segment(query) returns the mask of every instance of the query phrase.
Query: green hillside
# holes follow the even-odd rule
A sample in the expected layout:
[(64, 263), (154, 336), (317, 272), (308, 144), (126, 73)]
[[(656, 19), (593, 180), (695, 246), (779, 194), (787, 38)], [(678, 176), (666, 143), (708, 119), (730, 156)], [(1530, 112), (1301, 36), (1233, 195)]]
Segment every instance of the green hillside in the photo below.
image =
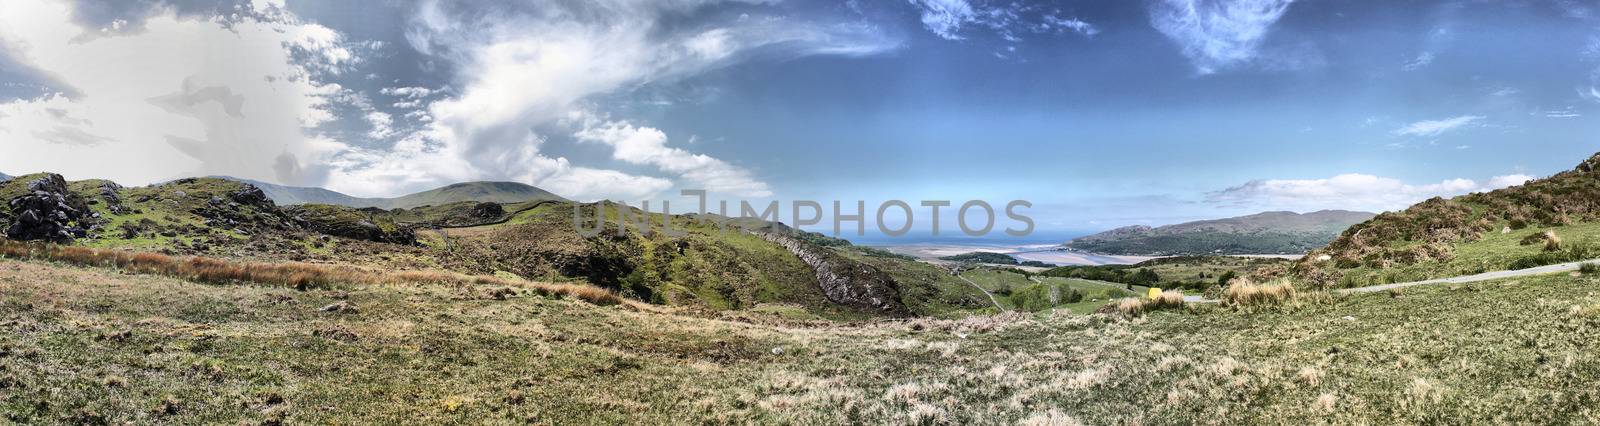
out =
[(1529, 267), (1600, 257), (1600, 153), (1571, 170), (1513, 187), (1447, 199), (1433, 198), (1401, 211), (1383, 213), (1368, 221), (1351, 227), (1325, 247), (1309, 253), (1289, 273), (1320, 286), (1339, 287), (1407, 281)]
[(1095, 253), (1119, 255), (1194, 255), (1217, 254), (1231, 255), (1244, 254), (1300, 254), (1324, 245), (1349, 226), (1371, 218), (1371, 213), (1336, 210), (1328, 210), (1302, 214), (1291, 212), (1268, 212), (1232, 218), (1191, 222), (1153, 228), (1144, 226), (1130, 226), (1075, 239), (1065, 245), (1070, 248)]
[[(183, 179), (145, 187), (126, 188), (105, 180), (68, 182), (53, 174), (35, 174), (0, 183), (0, 202), (29, 197), (27, 217), (46, 217), (47, 221), (19, 228), (13, 239), (41, 239), (86, 246), (271, 261), (292, 261), (394, 270), (443, 270), (468, 274), (512, 276), (533, 280), (590, 283), (647, 303), (720, 311), (753, 309), (759, 306), (792, 306), (833, 319), (880, 315), (939, 314), (983, 307), (966, 304), (969, 295), (940, 290), (941, 283), (922, 274), (896, 274), (926, 266), (905, 257), (809, 233), (796, 235), (794, 248), (806, 248), (806, 256), (759, 234), (767, 222), (681, 215), (669, 218), (679, 235), (658, 231), (668, 217), (629, 208), (628, 217), (646, 217), (657, 229), (617, 231), (617, 205), (606, 203), (606, 232), (585, 237), (573, 226), (574, 210), (582, 212), (587, 228), (594, 228), (594, 211), (603, 204), (580, 204), (557, 199), (526, 185), (489, 183), (457, 185), (403, 199), (407, 202), (431, 203), (460, 198), (543, 199), (505, 204), (487, 201), (462, 201), (391, 210), (324, 204), (306, 204), (280, 207), (250, 183), (220, 178)], [(827, 294), (828, 287), (851, 291), (878, 287), (889, 296), (869, 310), (861, 294)], [(0, 231), (22, 220), (20, 210), (0, 208)], [(51, 195), (35, 200), (30, 185)], [(880, 287), (863, 284), (872, 279), (884, 280)], [(896, 272), (877, 276), (883, 268)], [(815, 267), (805, 260), (826, 262)]]

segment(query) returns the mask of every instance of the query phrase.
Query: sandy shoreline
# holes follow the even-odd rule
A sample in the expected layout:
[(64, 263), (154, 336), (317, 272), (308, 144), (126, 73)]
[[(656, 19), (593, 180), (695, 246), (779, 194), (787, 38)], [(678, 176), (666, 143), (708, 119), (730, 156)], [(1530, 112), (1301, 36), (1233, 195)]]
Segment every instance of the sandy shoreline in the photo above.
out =
[(1146, 256), (1116, 256), (1055, 249), (1056, 245), (1047, 244), (1014, 245), (992, 244), (919, 243), (915, 244), (875, 246), (898, 254), (902, 254), (922, 259), (936, 259), (940, 257), (956, 255), (973, 252), (987, 252), (1009, 254), (1023, 261), (1033, 260), (1060, 265), (1086, 265), (1133, 264), (1155, 258)]

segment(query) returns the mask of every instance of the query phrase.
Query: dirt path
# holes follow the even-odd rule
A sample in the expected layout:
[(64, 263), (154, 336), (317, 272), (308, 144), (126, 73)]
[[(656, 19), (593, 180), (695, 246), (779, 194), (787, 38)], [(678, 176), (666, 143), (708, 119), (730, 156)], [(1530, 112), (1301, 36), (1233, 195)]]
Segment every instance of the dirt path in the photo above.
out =
[(992, 303), (1002, 312), (1008, 310), (999, 304), (997, 298), (990, 292), (974, 282), (956, 273), (956, 276), (982, 292), (990, 298)]

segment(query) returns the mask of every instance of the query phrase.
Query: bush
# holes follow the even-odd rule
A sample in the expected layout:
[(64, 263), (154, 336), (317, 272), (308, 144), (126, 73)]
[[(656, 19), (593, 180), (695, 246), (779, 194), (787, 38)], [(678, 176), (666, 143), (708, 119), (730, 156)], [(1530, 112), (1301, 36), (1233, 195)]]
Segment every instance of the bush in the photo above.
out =
[(1545, 239), (1545, 244), (1543, 250), (1547, 252), (1559, 251), (1561, 248), (1561, 239), (1552, 232), (1547, 230), (1547, 235)]
[(1600, 264), (1592, 263), (1584, 263), (1579, 266), (1579, 272), (1586, 275), (1593, 274), (1600, 271)]

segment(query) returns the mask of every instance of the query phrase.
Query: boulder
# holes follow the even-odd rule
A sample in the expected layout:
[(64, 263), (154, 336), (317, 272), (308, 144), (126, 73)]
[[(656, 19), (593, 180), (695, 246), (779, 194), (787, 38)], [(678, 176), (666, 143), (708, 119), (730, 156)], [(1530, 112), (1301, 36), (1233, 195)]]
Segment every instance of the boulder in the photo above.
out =
[(813, 269), (822, 291), (829, 300), (837, 304), (894, 315), (905, 315), (909, 311), (900, 301), (898, 282), (887, 274), (869, 265), (858, 262), (831, 250), (793, 237), (785, 227), (774, 226), (758, 231), (751, 231), (769, 241), (784, 247)]
[(8, 204), (13, 221), (5, 232), (8, 238), (16, 240), (42, 240), (65, 242), (84, 237), (87, 232), (81, 221), (88, 208), (73, 198), (63, 177), (57, 174), (47, 174), (27, 183), (28, 192), (11, 200)]

